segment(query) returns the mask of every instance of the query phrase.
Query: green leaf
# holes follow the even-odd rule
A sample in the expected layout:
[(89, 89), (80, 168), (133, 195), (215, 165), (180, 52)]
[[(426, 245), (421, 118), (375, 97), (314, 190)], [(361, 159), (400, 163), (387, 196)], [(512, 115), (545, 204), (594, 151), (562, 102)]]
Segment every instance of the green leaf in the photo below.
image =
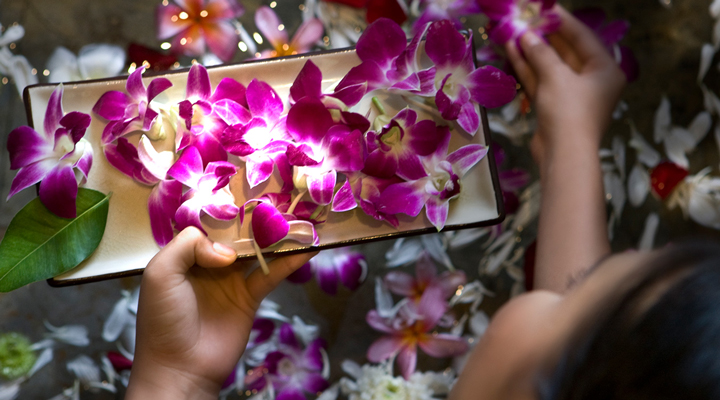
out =
[(64, 219), (53, 214), (36, 198), (26, 205), (12, 220), (0, 245), (0, 292), (8, 292), (30, 283), (51, 278), (74, 268), (93, 253), (101, 241), (106, 226), (110, 196), (94, 190), (80, 188), (77, 197), (77, 217), (73, 219)]

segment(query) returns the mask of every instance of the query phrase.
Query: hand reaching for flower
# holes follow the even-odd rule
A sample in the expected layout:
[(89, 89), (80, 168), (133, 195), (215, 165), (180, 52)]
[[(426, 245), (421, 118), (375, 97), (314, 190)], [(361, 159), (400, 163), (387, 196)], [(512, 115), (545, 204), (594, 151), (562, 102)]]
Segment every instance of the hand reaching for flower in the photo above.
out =
[(591, 30), (561, 7), (556, 7), (562, 23), (557, 33), (548, 36), (550, 46), (530, 30), (519, 39), (524, 57), (513, 41), (507, 42), (506, 47), (511, 62), (527, 93), (534, 102), (537, 109), (538, 121), (537, 134), (532, 144), (533, 153), (542, 170), (549, 153), (554, 153), (558, 146), (578, 146), (597, 148), (625, 82), (625, 77), (607, 50)]
[(191, 227), (184, 230), (153, 258), (144, 272), (139, 304), (136, 353), (127, 394), (127, 399), (216, 398), (222, 384), (231, 372), (245, 349), (255, 313), (262, 299), (291, 273), (308, 261), (314, 254), (304, 254), (280, 258), (270, 262), (270, 275), (264, 275), (259, 269), (249, 273), (244, 265), (231, 265), (236, 259), (235, 251), (217, 243), (213, 243), (196, 228)]

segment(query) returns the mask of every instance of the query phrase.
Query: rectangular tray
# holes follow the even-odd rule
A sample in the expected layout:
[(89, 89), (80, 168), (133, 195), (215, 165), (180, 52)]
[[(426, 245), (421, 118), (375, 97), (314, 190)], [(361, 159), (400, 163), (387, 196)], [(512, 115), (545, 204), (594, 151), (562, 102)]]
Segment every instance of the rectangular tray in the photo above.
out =
[[(100, 146), (100, 138), (105, 122), (90, 110), (103, 93), (109, 90), (125, 91), (125, 76), (101, 80), (65, 83), (63, 105), (65, 111), (79, 111), (93, 115), (93, 119), (85, 137), (93, 145), (94, 157), (93, 166), (85, 187), (112, 194), (106, 230), (100, 245), (92, 256), (76, 268), (47, 281), (51, 286), (64, 286), (139, 274), (159, 249), (152, 236), (147, 208), (147, 199), (151, 190), (119, 172), (107, 162)], [(292, 82), (307, 60), (311, 59), (322, 71), (324, 88), (333, 86), (354, 66), (361, 63), (353, 48), (207, 68), (213, 88), (224, 77), (230, 77), (246, 85), (254, 78), (268, 82), (283, 99), (287, 99)], [(400, 215), (399, 229), (365, 215), (360, 209), (343, 213), (330, 213), (326, 223), (316, 226), (321, 245), (313, 247), (287, 241), (263, 252), (269, 255), (288, 254), (357, 244), (406, 236), (437, 232), (423, 212), (416, 218)], [(494, 225), (503, 221), (505, 214), (493, 155), (490, 153), (463, 178), (463, 190), (459, 198), (452, 200), (445, 230), (452, 230)], [(205, 215), (202, 222), (211, 239), (230, 245), (238, 251), (239, 258), (255, 258), (251, 243), (232, 244), (238, 237), (238, 228), (235, 222), (214, 221)], [(39, 84), (26, 88), (24, 96), (30, 126), (42, 126), (47, 102), (56, 84)], [(230, 184), (238, 206), (264, 192), (279, 191), (280, 182), (275, 173), (268, 182), (251, 189), (240, 181), (245, 179), (245, 168), (240, 168)], [(470, 143), (489, 144), (489, 132), (485, 108), (481, 108), (481, 127), (474, 137), (453, 129), (450, 151)], [(160, 75), (172, 80), (173, 86), (159, 97), (160, 101), (181, 101), (184, 97), (188, 70), (177, 70)], [(398, 96), (380, 95), (390, 115), (407, 105)], [(354, 109), (369, 110), (370, 94)], [(248, 222), (240, 230), (243, 238), (248, 238)], [(146, 85), (156, 76), (146, 73), (144, 78)], [(137, 142), (139, 135), (131, 134), (128, 138)], [(420, 119), (429, 117), (417, 109)]]

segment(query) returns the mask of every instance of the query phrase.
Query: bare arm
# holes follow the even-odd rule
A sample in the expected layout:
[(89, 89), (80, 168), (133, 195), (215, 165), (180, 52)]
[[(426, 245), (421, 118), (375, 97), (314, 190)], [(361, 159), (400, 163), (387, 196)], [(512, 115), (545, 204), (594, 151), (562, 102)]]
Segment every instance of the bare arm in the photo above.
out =
[(625, 82), (625, 78), (607, 51), (590, 30), (563, 9), (558, 7), (562, 20), (562, 26), (549, 45), (532, 33), (526, 33), (521, 39), (523, 54), (511, 43), (507, 48), (510, 59), (520, 79), (537, 108), (538, 128), (532, 143), (533, 155), (539, 165), (543, 195), (539, 223), (535, 279), (534, 288), (565, 292), (571, 279), (610, 251), (607, 235), (604, 193), (598, 153), (600, 141)]

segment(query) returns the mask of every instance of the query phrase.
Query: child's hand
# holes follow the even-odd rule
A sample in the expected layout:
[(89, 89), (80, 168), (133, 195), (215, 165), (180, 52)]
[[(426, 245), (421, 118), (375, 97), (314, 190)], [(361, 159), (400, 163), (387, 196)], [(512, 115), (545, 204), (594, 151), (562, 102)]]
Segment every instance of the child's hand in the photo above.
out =
[(561, 148), (580, 148), (596, 151), (625, 83), (625, 77), (614, 60), (592, 31), (561, 7), (556, 7), (562, 21), (560, 30), (549, 37), (550, 46), (532, 32), (525, 33), (520, 40), (524, 57), (512, 41), (506, 47), (509, 58), (528, 95), (534, 102), (538, 118), (538, 128), (532, 144), (532, 150), (542, 172), (548, 159)]
[(270, 263), (270, 274), (266, 275), (259, 269), (247, 274), (247, 267), (240, 264), (232, 265), (236, 260), (236, 251), (211, 241), (195, 228), (186, 228), (151, 260), (144, 272), (141, 288), (138, 315), (136, 352), (127, 394), (127, 399), (202, 398), (216, 399), (222, 384), (232, 371), (245, 348), (256, 310), (263, 298), (291, 273), (309, 260), (315, 254), (304, 254), (278, 258)]

